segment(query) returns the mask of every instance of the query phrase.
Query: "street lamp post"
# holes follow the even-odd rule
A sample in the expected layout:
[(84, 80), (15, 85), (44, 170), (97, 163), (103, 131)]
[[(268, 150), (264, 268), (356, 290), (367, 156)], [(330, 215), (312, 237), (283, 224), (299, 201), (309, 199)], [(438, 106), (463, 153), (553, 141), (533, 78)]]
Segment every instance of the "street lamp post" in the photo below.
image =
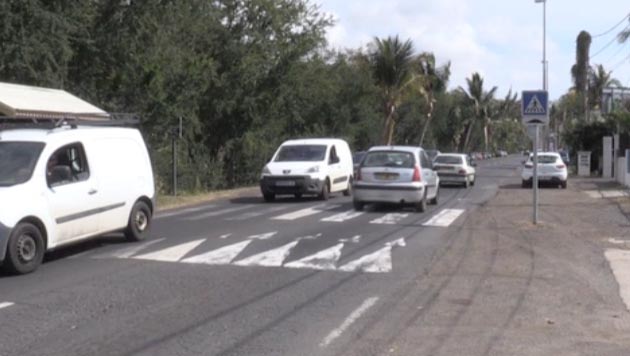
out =
[[(537, 225), (538, 219), (538, 153), (540, 124), (535, 124), (536, 127), (534, 141), (533, 173), (532, 181), (533, 189), (533, 223)], [(543, 69), (543, 82), (542, 84), (544, 92), (548, 90), (547, 85), (547, 72), (546, 49), (546, 0), (533, 0), (537, 3), (543, 3), (543, 57), (542, 61)]]

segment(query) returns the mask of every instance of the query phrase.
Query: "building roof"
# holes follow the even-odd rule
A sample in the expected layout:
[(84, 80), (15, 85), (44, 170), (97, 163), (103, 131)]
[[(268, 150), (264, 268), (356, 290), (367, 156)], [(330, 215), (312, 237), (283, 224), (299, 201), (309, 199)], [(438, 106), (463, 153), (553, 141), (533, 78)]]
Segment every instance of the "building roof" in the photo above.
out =
[(22, 85), (0, 82), (0, 114), (7, 116), (21, 118), (70, 118), (68, 117), (90, 120), (109, 119), (110, 115), (103, 110), (63, 90)]

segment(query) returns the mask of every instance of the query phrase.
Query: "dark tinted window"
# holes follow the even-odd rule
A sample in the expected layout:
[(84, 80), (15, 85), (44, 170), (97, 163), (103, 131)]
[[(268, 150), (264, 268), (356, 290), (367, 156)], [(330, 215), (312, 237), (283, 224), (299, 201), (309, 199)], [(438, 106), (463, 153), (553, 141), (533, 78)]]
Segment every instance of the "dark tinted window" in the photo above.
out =
[(415, 164), (415, 160), (413, 154), (409, 152), (391, 151), (374, 151), (368, 152), (362, 163), (363, 167), (384, 167), (407, 168), (413, 168)]
[(434, 162), (436, 163), (447, 164), (455, 164), (459, 165), (463, 164), (463, 162), (462, 157), (458, 156), (448, 156), (442, 155), (436, 157)]
[(287, 145), (281, 147), (274, 161), (280, 162), (299, 161), (322, 161), (325, 159), (327, 151), (327, 145)]
[(0, 186), (10, 186), (23, 183), (30, 179), (36, 164), (45, 144), (40, 142), (0, 142)]
[(86, 156), (83, 147), (79, 142), (71, 145), (64, 146), (53, 153), (48, 160), (46, 173), (48, 185), (53, 186), (61, 185), (86, 180), (89, 178), (89, 170)]

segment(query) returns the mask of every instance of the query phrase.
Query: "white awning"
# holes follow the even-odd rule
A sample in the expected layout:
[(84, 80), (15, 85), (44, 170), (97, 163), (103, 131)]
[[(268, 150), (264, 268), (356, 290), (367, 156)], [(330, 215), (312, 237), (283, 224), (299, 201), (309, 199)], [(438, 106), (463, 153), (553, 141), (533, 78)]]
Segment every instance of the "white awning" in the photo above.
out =
[(31, 118), (75, 118), (89, 120), (98, 120), (109, 119), (110, 115), (103, 110), (65, 91), (61, 90), (30, 86), (7, 83), (0, 82), (0, 114), (11, 117), (24, 118), (26, 119)]

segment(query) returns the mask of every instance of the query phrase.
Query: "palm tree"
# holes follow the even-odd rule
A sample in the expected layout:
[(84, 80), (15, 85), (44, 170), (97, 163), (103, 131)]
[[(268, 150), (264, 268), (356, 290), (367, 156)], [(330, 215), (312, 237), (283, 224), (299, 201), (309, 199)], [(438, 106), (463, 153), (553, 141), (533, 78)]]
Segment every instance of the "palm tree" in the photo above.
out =
[(385, 113), (384, 123), (382, 135), (382, 144), (391, 145), (396, 122), (395, 120), (396, 110), (402, 99), (403, 93), (415, 79), (412, 74), (413, 45), (409, 39), (402, 43), (397, 35), (396, 37), (389, 37), (383, 40), (376, 38), (374, 40), (375, 49), (371, 54), (373, 69), (373, 73), (377, 84), (380, 88), (382, 92), (383, 106)]
[(422, 130), (419, 145), (422, 146), (424, 141), (425, 136), (432, 119), (436, 101), (435, 96), (436, 94), (445, 90), (450, 76), (450, 62), (441, 67), (436, 68), (435, 57), (432, 53), (422, 53), (417, 58), (415, 65), (419, 78), (417, 88), (418, 92), (427, 104), (426, 120)]
[(571, 71), (572, 78), (574, 83), (574, 87), (578, 94), (582, 95), (583, 101), (583, 112), (585, 116), (587, 116), (588, 110), (588, 95), (587, 91), (589, 71), (590, 71), (589, 58), (590, 47), (592, 40), (591, 35), (585, 31), (581, 31), (577, 37), (576, 52), (576, 63), (572, 66)]
[(591, 103), (592, 108), (598, 108), (601, 103), (603, 89), (612, 85), (620, 87), (622, 86), (620, 82), (616, 79), (612, 78), (612, 71), (606, 71), (603, 65), (598, 64), (590, 71), (589, 78), (589, 86), (588, 90), (590, 105)]
[(465, 152), (468, 148), (470, 137), (475, 121), (482, 119), (484, 136), (484, 148), (487, 153), (488, 149), (488, 135), (489, 115), (488, 108), (497, 90), (495, 85), (491, 90), (486, 92), (483, 87), (484, 81), (478, 72), (474, 72), (471, 77), (466, 79), (467, 83), (467, 90), (461, 87), (458, 89), (465, 93), (469, 101), (472, 105), (474, 109), (474, 120), (471, 120), (468, 127), (463, 149)]

